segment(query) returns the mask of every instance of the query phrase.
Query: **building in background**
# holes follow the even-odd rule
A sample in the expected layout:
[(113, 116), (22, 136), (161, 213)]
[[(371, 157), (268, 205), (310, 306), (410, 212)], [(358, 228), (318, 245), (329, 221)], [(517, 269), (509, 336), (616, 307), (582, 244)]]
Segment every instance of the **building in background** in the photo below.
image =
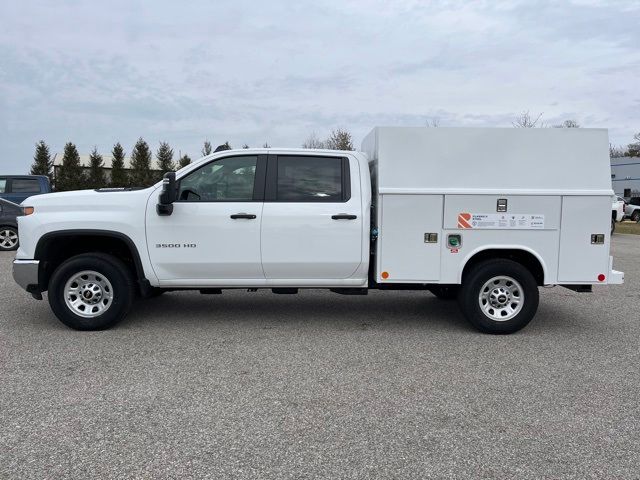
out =
[[(103, 159), (103, 167), (107, 184), (109, 184), (111, 180), (111, 173), (113, 156), (109, 155), (102, 155)], [(54, 183), (63, 161), (63, 153), (55, 153), (53, 157), (53, 179)], [(89, 173), (90, 165), (90, 155), (86, 154), (80, 154), (80, 164), (87, 175)], [(131, 156), (125, 156), (124, 161), (124, 168), (127, 173), (131, 170)], [(151, 172), (160, 172), (160, 171), (152, 168)]]
[(640, 157), (619, 157), (615, 158), (611, 158), (611, 172), (612, 188), (617, 195), (623, 197), (640, 196)]

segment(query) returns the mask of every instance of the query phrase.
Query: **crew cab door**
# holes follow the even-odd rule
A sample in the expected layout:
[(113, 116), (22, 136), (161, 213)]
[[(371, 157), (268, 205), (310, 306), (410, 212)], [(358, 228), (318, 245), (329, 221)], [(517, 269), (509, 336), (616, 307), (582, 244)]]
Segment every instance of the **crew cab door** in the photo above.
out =
[(262, 225), (262, 264), (267, 280), (319, 280), (318, 285), (322, 285), (322, 280), (348, 279), (352, 277), (362, 262), (363, 217), (360, 186), (360, 177), (356, 162), (340, 156), (295, 154), (297, 155), (269, 155)]
[(173, 203), (172, 215), (162, 216), (158, 215), (155, 207), (160, 191), (151, 196), (147, 209), (147, 239), (150, 259), (156, 274), (162, 284), (192, 286), (217, 284), (251, 284), (253, 280), (264, 280), (260, 251), (260, 225), (262, 217), (266, 155), (248, 155), (236, 154), (214, 160), (180, 178), (178, 184), (178, 200)]

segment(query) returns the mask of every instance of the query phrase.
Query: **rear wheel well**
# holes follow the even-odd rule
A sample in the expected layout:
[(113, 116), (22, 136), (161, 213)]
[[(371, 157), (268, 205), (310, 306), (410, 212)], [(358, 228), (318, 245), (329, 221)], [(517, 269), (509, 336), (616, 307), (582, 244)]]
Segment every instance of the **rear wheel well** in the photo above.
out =
[(522, 265), (529, 270), (534, 277), (538, 285), (544, 285), (544, 270), (540, 262), (536, 256), (526, 250), (516, 249), (488, 249), (477, 253), (468, 260), (463, 269), (462, 276), (463, 282), (465, 277), (473, 268), (476, 265), (487, 260), (498, 259), (508, 259), (516, 262)]
[(144, 279), (144, 275), (139, 255), (137, 249), (128, 236), (110, 233), (86, 232), (63, 232), (44, 235), (36, 246), (35, 259), (41, 261), (39, 284), (41, 291), (47, 290), (49, 281), (53, 273), (58, 266), (71, 257), (81, 254), (87, 254), (97, 252), (112, 255), (122, 261), (130, 271), (133, 277), (139, 282)]

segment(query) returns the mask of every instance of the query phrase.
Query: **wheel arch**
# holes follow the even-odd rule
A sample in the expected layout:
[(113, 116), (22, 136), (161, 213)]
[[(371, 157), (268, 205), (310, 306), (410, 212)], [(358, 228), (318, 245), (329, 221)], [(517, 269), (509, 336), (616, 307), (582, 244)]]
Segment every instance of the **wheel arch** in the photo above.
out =
[(545, 281), (548, 277), (548, 271), (545, 263), (539, 254), (530, 248), (519, 245), (501, 245), (499, 246), (485, 246), (477, 248), (468, 254), (463, 261), (463, 266), (460, 271), (458, 281), (461, 283), (470, 270), (479, 263), (486, 260), (495, 259), (509, 259), (521, 264), (530, 271), (539, 285), (544, 285)]
[(70, 257), (83, 253), (100, 252), (114, 255), (125, 263), (130, 269), (132, 274), (142, 289), (148, 284), (138, 248), (130, 237), (122, 233), (104, 230), (90, 229), (77, 229), (72, 230), (63, 230), (48, 232), (39, 239), (35, 249), (34, 259), (41, 261), (39, 284), (43, 292), (47, 289), (49, 280), (55, 268)]

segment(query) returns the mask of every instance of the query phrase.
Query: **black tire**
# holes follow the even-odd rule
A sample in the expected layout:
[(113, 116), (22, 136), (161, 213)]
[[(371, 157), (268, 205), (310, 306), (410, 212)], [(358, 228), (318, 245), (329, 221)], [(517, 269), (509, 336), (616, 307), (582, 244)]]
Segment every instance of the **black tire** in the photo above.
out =
[[(17, 228), (10, 226), (0, 226), (0, 251), (12, 251), (17, 249), (19, 245), (18, 232)], [(12, 240), (15, 235), (15, 241)]]
[(640, 210), (635, 210), (632, 214), (631, 216), (631, 220), (635, 222), (639, 222), (640, 220)]
[[(505, 259), (486, 260), (473, 267), (464, 278), (460, 292), (459, 301), (463, 314), (472, 325), (482, 332), (493, 334), (507, 334), (515, 332), (525, 327), (534, 317), (538, 307), (539, 299), (539, 294), (536, 280), (528, 269), (516, 262)], [(520, 287), (512, 283), (513, 292), (509, 294), (517, 298), (516, 291), (523, 290), (519, 294), (522, 301), (520, 309), (513, 317), (506, 320), (496, 320), (482, 310), (481, 302), (484, 302), (488, 309), (496, 315), (503, 311), (502, 309), (492, 309), (490, 303), (480, 299), (481, 290), (485, 290), (488, 295), (491, 291), (486, 289), (485, 285), (494, 278), (503, 276), (515, 280)], [(508, 297), (502, 297), (508, 301)]]
[(611, 225), (611, 234), (613, 234), (615, 230), (616, 224), (615, 220), (613, 219), (612, 218)]
[(457, 299), (460, 288), (460, 285), (447, 285), (444, 284), (440, 285), (432, 285), (429, 289), (431, 293), (441, 300), (453, 300)]
[[(78, 330), (103, 330), (111, 327), (124, 318), (129, 310), (135, 295), (134, 282), (130, 271), (125, 264), (114, 256), (98, 253), (90, 253), (72, 257), (60, 265), (54, 272), (50, 280), (48, 288), (48, 300), (53, 311), (60, 321), (69, 327)], [(96, 272), (108, 282), (112, 288), (105, 288), (106, 293), (112, 290), (108, 305), (101, 315), (90, 318), (86, 318), (78, 314), (68, 306), (65, 297), (65, 285), (75, 276), (84, 271)]]

